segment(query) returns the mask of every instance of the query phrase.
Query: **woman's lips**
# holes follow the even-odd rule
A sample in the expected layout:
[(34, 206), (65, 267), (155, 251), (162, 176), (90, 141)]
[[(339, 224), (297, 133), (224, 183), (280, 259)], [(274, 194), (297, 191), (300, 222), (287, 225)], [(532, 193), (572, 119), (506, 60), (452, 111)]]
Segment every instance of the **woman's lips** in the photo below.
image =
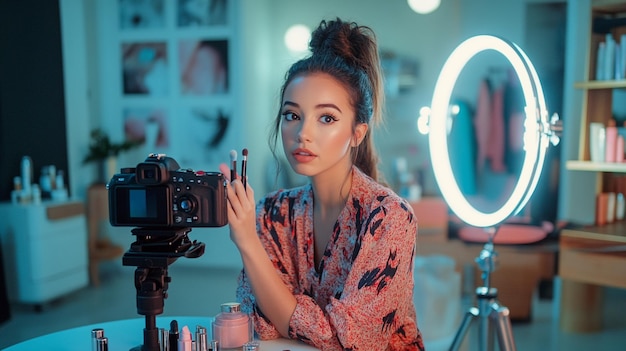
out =
[(297, 162), (302, 163), (306, 163), (311, 161), (315, 159), (317, 156), (309, 150), (305, 149), (296, 149), (292, 154), (292, 155)]

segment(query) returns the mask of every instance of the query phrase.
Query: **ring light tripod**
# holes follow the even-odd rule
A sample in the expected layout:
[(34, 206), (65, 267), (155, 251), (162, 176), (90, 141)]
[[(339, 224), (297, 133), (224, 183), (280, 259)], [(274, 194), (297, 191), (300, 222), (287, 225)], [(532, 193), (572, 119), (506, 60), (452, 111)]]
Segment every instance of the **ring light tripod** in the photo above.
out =
[[(495, 325), (501, 351), (516, 351), (508, 309), (497, 301), (497, 289), (490, 286), (490, 273), (494, 270), (496, 254), (493, 242), (497, 226), (510, 216), (518, 213), (526, 204), (534, 191), (540, 176), (545, 156), (545, 151), (550, 142), (557, 145), (562, 127), (557, 115), (553, 115), (549, 120), (542, 88), (533, 65), (520, 47), (509, 41), (489, 35), (480, 35), (467, 39), (454, 50), (445, 63), (435, 86), (428, 123), (429, 135), (429, 147), (435, 178), (445, 200), (455, 214), (466, 223), (478, 227), (487, 228), (490, 237), (475, 261), (482, 272), (483, 286), (476, 288), (476, 296), (478, 307), (472, 307), (468, 310), (449, 350), (458, 350), (472, 322), (479, 320), (478, 346), (480, 351), (493, 349), (493, 328)], [(459, 74), (469, 60), (479, 53), (488, 50), (494, 50), (506, 57), (514, 69), (521, 84), (525, 103), (524, 144), (525, 156), (519, 179), (511, 195), (501, 208), (491, 213), (484, 213), (474, 208), (467, 200), (460, 189), (453, 174), (448, 151), (447, 136), (451, 94)]]
[(497, 254), (494, 248), (493, 239), (496, 233), (496, 229), (492, 229), (488, 231), (489, 237), (488, 241), (484, 246), (479, 255), (475, 260), (482, 273), (483, 285), (475, 289), (475, 294), (478, 307), (472, 307), (467, 311), (461, 324), (453, 340), (450, 350), (459, 350), (462, 342), (468, 331), (470, 326), (474, 322), (478, 322), (478, 350), (493, 350), (493, 326), (495, 328), (500, 350), (516, 350), (514, 340), (511, 323), (509, 316), (509, 309), (497, 300), (498, 290), (490, 285), (490, 273), (494, 271), (496, 262)]

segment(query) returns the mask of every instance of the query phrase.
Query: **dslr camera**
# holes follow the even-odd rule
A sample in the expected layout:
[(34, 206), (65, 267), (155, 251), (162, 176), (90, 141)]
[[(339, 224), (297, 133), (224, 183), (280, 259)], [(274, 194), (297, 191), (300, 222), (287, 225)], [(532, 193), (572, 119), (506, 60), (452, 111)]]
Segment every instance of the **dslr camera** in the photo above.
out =
[(135, 168), (122, 168), (121, 173), (114, 175), (107, 185), (109, 201), (109, 218), (111, 225), (116, 226), (175, 228), (190, 227), (220, 227), (228, 224), (227, 215), (226, 180), (223, 174), (219, 172), (194, 171), (190, 169), (181, 169), (179, 165), (174, 159), (163, 154), (150, 154), (144, 162), (137, 164)]

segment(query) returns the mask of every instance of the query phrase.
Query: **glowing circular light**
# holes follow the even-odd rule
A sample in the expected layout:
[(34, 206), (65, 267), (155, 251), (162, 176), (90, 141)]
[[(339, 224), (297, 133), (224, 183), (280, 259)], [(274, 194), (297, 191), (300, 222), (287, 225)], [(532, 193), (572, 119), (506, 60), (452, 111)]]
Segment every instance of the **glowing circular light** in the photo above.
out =
[[(490, 227), (500, 223), (510, 216), (518, 213), (525, 205), (534, 191), (542, 169), (549, 138), (548, 133), (543, 132), (549, 127), (548, 115), (543, 93), (537, 74), (532, 64), (520, 47), (513, 43), (497, 37), (486, 35), (480, 35), (467, 39), (454, 50), (445, 63), (435, 86), (429, 121), (429, 148), (436, 180), (444, 198), (450, 207), (464, 222), (477, 227)], [(479, 53), (488, 50), (495, 50), (504, 56), (513, 66), (522, 87), (525, 104), (524, 141), (525, 156), (519, 179), (509, 198), (500, 209), (490, 213), (481, 212), (473, 207), (464, 196), (457, 183), (453, 173), (449, 158), (447, 138), (451, 95), (458, 76), (469, 60)]]
[(303, 52), (308, 50), (308, 46), (310, 39), (311, 35), (311, 31), (306, 25), (292, 25), (286, 32), (284, 38), (284, 42), (286, 46), (290, 51), (297, 52)]
[(415, 12), (419, 14), (426, 14), (430, 13), (434, 11), (438, 8), (440, 4), (440, 0), (407, 0), (409, 7)]

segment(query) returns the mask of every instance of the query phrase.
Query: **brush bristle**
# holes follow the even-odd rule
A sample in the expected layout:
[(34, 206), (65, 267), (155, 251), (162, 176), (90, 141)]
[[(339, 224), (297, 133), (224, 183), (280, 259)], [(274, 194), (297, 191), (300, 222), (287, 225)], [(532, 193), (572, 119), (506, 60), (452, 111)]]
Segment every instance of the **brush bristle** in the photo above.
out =
[(231, 161), (235, 161), (237, 158), (237, 154), (236, 150), (231, 150), (230, 153), (230, 157)]
[(245, 148), (242, 150), (242, 155), (245, 156), (249, 155), (248, 154), (248, 150), (249, 149)]

